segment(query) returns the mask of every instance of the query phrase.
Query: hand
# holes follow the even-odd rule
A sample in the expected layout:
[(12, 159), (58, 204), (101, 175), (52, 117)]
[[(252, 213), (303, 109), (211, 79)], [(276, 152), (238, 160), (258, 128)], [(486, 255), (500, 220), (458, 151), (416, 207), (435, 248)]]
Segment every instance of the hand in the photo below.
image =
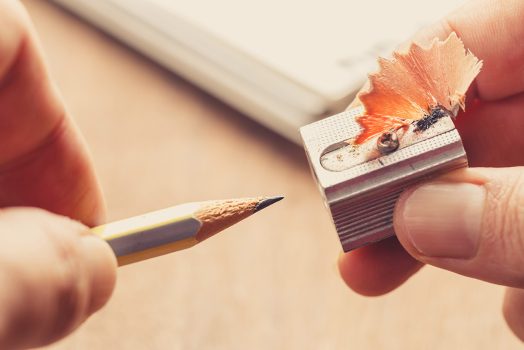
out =
[(391, 239), (342, 255), (338, 263), (342, 277), (351, 288), (364, 295), (379, 295), (389, 292), (404, 282), (426, 263), (471, 277), (511, 287), (507, 290), (504, 307), (504, 316), (515, 334), (524, 340), (524, 168), (517, 167), (524, 164), (524, 22), (524, 0), (477, 0), (471, 2), (441, 21), (418, 34), (413, 40), (422, 44), (435, 37), (444, 39), (454, 30), (464, 42), (465, 46), (484, 62), (484, 67), (472, 87), (467, 99), (467, 113), (458, 116), (457, 123), (472, 168), (457, 171), (411, 189), (402, 194), (395, 208), (394, 225), (398, 240)]
[(104, 207), (100, 191), (84, 146), (71, 119), (67, 115), (58, 93), (48, 77), (34, 32), (21, 5), (16, 1), (0, 0), (0, 207), (4, 207), (0, 213), (0, 348), (22, 348), (44, 345), (66, 335), (106, 302), (112, 291), (115, 281), (115, 258), (107, 244), (94, 236), (89, 235), (86, 227), (67, 216), (91, 225), (103, 220)]

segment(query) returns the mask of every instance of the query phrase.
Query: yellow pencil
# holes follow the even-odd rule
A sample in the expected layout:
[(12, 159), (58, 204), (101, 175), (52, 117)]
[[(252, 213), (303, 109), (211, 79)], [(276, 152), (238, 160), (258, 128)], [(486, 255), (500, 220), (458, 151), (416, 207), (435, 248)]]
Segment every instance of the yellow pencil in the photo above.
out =
[(191, 247), (274, 203), (282, 199), (284, 197), (260, 197), (190, 203), (180, 205), (99, 226), (91, 229), (92, 232), (98, 235), (108, 242), (117, 257), (119, 267), (124, 265), (162, 255)]

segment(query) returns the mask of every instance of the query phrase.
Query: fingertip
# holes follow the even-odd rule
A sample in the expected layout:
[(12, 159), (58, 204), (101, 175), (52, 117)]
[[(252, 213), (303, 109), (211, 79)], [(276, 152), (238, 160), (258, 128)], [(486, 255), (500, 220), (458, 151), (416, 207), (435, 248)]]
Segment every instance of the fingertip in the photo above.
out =
[(424, 265), (412, 258), (403, 248), (399, 243), (397, 239), (393, 237), (353, 251), (339, 256), (338, 264), (341, 277), (349, 288), (362, 295), (367, 296), (379, 296), (390, 292), (398, 287), (402, 284), (421, 268)]
[(116, 276), (116, 259), (107, 243), (95, 236), (89, 235), (89, 229), (77, 221), (36, 208), (4, 208), (0, 214), (0, 229), (1, 233), (0, 252), (2, 263), (0, 271), (3, 289), (0, 295), (0, 348), (14, 348), (42, 346), (58, 340), (71, 332), (93, 313), (101, 308), (108, 300), (114, 288)]
[(115, 255), (109, 245), (101, 239), (93, 235), (86, 235), (82, 237), (82, 246), (88, 270), (90, 286), (90, 293), (88, 305), (86, 313), (89, 315), (101, 309), (108, 301), (113, 291), (116, 281), (116, 273), (117, 263)]
[(355, 253), (340, 253), (338, 260), (338, 267), (341, 278), (350, 289), (359, 294), (365, 296), (379, 296), (386, 293), (380, 286), (377, 289), (376, 283), (369, 283), (368, 279), (363, 279), (359, 271), (360, 265), (358, 261), (355, 257)]
[(2, 52), (2, 56), (0, 58), (0, 82), (2, 82), (15, 62), (21, 47), (27, 35), (27, 15), (19, 1), (2, 1), (0, 4), (0, 52)]
[(524, 290), (512, 288), (508, 288), (505, 295), (503, 307), (503, 314), (506, 321), (509, 327), (520, 340), (524, 342)]

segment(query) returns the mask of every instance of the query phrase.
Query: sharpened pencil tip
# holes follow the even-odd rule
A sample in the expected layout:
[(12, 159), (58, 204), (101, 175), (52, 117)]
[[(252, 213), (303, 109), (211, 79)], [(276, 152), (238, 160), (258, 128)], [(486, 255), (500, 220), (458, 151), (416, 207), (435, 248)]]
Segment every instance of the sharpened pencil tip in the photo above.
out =
[(260, 201), (256, 206), (253, 212), (254, 213), (255, 213), (277, 202), (283, 199), (285, 197), (281, 196), (277, 196), (275, 197), (267, 198)]

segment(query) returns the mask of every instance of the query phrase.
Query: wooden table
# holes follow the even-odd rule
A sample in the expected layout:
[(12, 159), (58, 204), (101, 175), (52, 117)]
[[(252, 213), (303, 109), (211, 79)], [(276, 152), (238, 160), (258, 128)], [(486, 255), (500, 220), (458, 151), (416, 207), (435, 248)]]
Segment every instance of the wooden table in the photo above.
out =
[(365, 298), (348, 290), (338, 276), (335, 263), (340, 247), (311, 176), (302, 150), (255, 123), (183, 80), (128, 49), (70, 14), (41, 0), (25, 1), (39, 32), (51, 71), (90, 147), (107, 200), (110, 219), (117, 219), (187, 201), (267, 194), (284, 194), (284, 201), (195, 248), (119, 269), (117, 288), (109, 304), (71, 336), (51, 348), (64, 349), (512, 349), (519, 345), (504, 323), (500, 310), (503, 289), (432, 268), (426, 268), (397, 291), (381, 298)]

